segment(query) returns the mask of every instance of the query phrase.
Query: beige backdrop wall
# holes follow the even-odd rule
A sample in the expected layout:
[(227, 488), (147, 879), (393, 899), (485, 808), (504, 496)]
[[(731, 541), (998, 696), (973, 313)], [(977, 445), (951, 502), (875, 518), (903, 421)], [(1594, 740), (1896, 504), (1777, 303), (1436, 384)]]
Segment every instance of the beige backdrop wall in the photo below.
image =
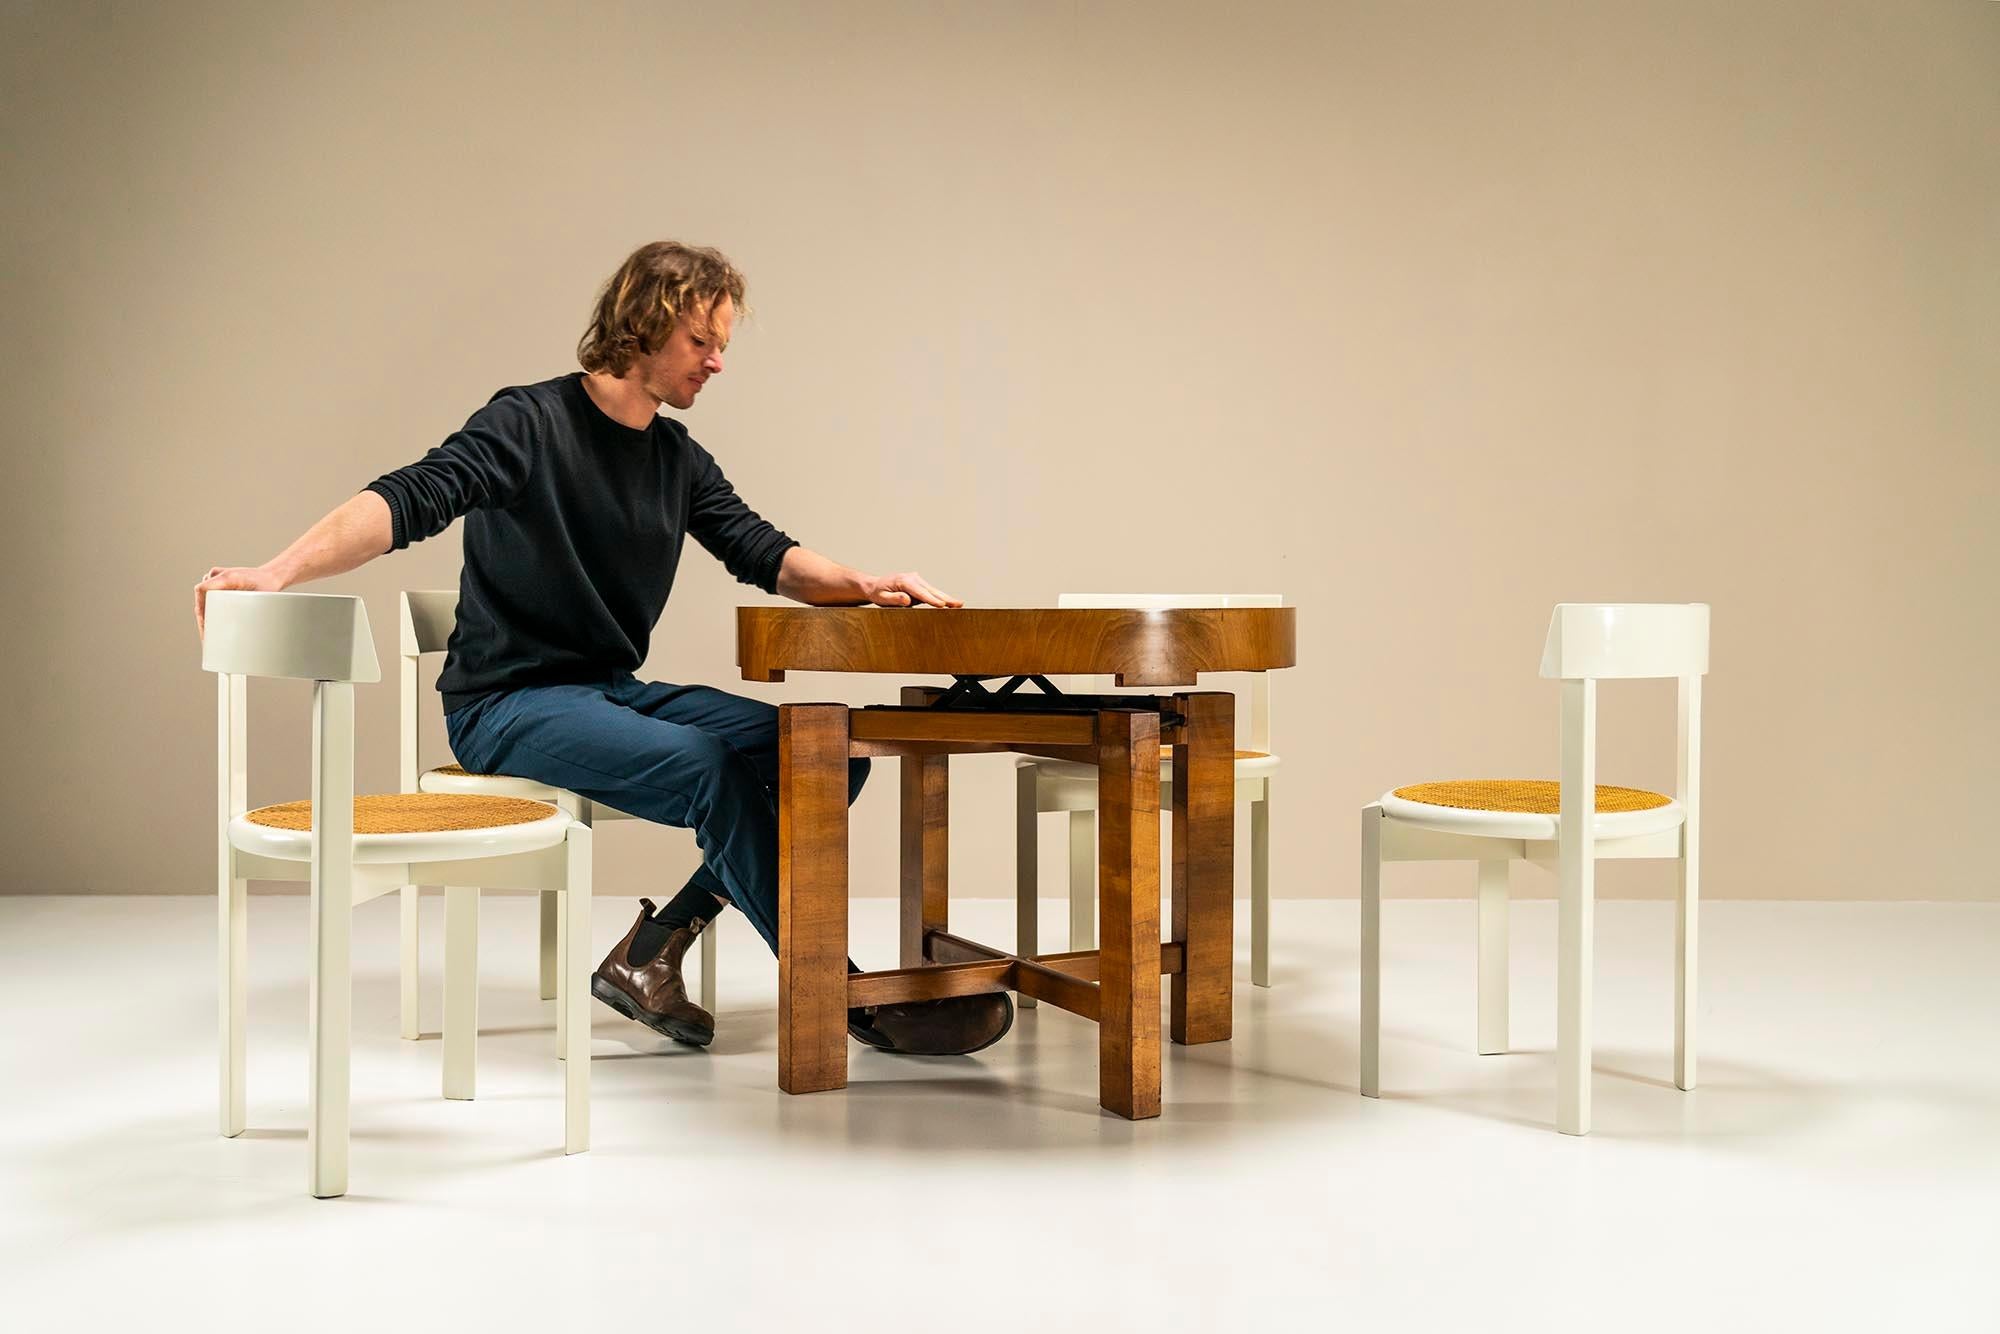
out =
[[(1726, 897), (1994, 898), (1986, 825), (2000, 800), (1994, 577), (2000, 392), (2000, 5), (1964, 0), (1839, 3), (1061, 4), (427, 6), (9, 5), (4, 21), (6, 532), (6, 892), (197, 892), (212, 884), (213, 684), (199, 671), (188, 589), (210, 563), (258, 563), (376, 475), (420, 456), (500, 387), (566, 372), (594, 289), (633, 245), (667, 235), (722, 245), (748, 270), (754, 314), (689, 424), (755, 506), (813, 547), (871, 571), (914, 566), (976, 605), (1048, 604), (1063, 589), (1280, 590), (1300, 607), (1299, 667), (1280, 678), (1275, 880), (1282, 896), (1352, 895), (1358, 806), (1401, 780), (1554, 771), (1557, 698), (1534, 674), (1548, 607), (1560, 598), (1712, 602), (1705, 889)], [(732, 606), (758, 599), (692, 546), (648, 665), (664, 679), (733, 680)], [(955, 765), (952, 860), (958, 893), (1011, 892), (1008, 763), (976, 756)], [(1606, 690), (1605, 780), (1672, 784), (1670, 688)], [(253, 799), (289, 799), (306, 785), (305, 690), (269, 687), (253, 707)], [(394, 652), (395, 590), (456, 583), (458, 530), (324, 586), (366, 595), (382, 651)], [(667, 892), (689, 858), (685, 836), (621, 826), (601, 842), (608, 892)], [(856, 815), (857, 889), (893, 885), (894, 774), (884, 768)], [(360, 778), (393, 787), (395, 688), (362, 692)], [(1657, 868), (1617, 866), (1608, 894), (1669, 893)], [(1406, 892), (1466, 893), (1465, 876), (1408, 872)], [(849, 683), (799, 676), (769, 699), (821, 697)]]

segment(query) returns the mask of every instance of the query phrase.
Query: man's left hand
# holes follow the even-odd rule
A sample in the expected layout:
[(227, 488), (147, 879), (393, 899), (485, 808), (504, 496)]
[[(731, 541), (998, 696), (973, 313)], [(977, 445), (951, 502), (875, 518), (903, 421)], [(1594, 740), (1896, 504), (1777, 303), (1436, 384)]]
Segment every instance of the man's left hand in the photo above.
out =
[(865, 588), (869, 601), (875, 605), (889, 607), (906, 607), (920, 604), (942, 608), (963, 607), (963, 602), (934, 587), (919, 574), (912, 571), (865, 580)]

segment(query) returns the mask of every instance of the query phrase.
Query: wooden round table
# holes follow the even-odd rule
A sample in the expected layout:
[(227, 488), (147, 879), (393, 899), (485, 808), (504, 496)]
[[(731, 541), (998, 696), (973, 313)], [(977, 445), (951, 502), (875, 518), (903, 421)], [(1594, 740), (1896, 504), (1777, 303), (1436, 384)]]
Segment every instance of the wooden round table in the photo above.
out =
[[(1295, 664), (1294, 607), (1166, 610), (783, 608), (738, 608), (738, 663), (746, 681), (780, 681), (793, 670), (954, 677), (953, 687), (906, 686), (899, 705), (851, 709), (842, 703), (780, 706), (779, 1082), (790, 1093), (835, 1089), (846, 1085), (846, 1011), (855, 1006), (1013, 990), (1099, 1023), (1101, 1105), (1130, 1119), (1160, 1114), (1160, 978), (1170, 978), (1170, 1035), (1186, 1045), (1230, 1037), (1233, 956), (1234, 696), (1226, 692), (1078, 696), (1055, 693), (1051, 675), (1112, 675), (1121, 687), (1189, 687), (1205, 672), (1273, 670)], [(1099, 772), (1100, 949), (1049, 954), (1016, 954), (951, 933), (946, 882), (949, 755), (1008, 750), (1093, 764)], [(897, 970), (846, 973), (848, 922), (847, 760), (857, 755), (901, 758), (901, 965)], [(1170, 935), (1161, 940), (1159, 847), (1161, 746), (1172, 747), (1173, 866)]]

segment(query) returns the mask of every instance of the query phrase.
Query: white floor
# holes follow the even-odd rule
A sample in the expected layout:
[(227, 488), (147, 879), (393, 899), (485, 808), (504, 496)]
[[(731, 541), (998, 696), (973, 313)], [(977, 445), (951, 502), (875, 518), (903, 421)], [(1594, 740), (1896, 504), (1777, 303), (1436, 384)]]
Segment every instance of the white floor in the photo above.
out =
[[(907, 1060), (853, 1048), (848, 1090), (793, 1099), (775, 1089), (775, 967), (740, 918), (726, 919), (718, 1041), (706, 1053), (678, 1048), (596, 1007), (593, 1151), (565, 1160), (549, 1007), (534, 998), (533, 901), (490, 897), (483, 913), (480, 1099), (450, 1104), (438, 1097), (441, 900), (426, 900), (426, 1041), (396, 1038), (393, 901), (357, 913), (352, 1195), (318, 1203), (304, 1194), (304, 900), (253, 899), (249, 1133), (231, 1142), (214, 1134), (213, 904), (205, 899), (0, 898), (0, 1290), (10, 1330), (106, 1329), (213, 1311), (212, 1328), (567, 1327), (611, 1321), (697, 1331), (777, 1326), (1010, 1329), (1585, 1328), (2000, 1329), (2000, 905), (1707, 904), (1700, 1090), (1671, 1087), (1671, 931), (1667, 904), (1611, 902), (1599, 906), (1596, 1134), (1579, 1140), (1553, 1133), (1552, 904), (1515, 906), (1514, 1055), (1473, 1055), (1473, 911), (1466, 901), (1386, 904), (1384, 1100), (1355, 1094), (1355, 904), (1279, 903), (1274, 990), (1239, 985), (1234, 1042), (1166, 1052), (1164, 1116), (1131, 1125), (1095, 1107), (1095, 1028), (1049, 1007), (1022, 1014), (1009, 1038), (978, 1058)], [(855, 942), (864, 967), (891, 963), (894, 904), (857, 902)], [(997, 944), (1012, 938), (1010, 905), (955, 902), (955, 926)], [(628, 901), (598, 903), (599, 952), (629, 924)], [(1044, 940), (1060, 940), (1061, 905), (1045, 903)]]

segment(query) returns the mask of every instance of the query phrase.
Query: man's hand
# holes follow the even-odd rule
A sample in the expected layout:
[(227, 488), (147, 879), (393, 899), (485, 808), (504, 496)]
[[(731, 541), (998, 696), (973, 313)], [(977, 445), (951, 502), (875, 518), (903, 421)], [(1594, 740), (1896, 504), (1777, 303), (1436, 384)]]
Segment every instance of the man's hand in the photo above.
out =
[(919, 574), (913, 571), (878, 577), (863, 576), (863, 590), (869, 602), (878, 606), (905, 607), (920, 604), (943, 608), (963, 607), (962, 601), (934, 587)]
[(962, 607), (964, 602), (937, 589), (915, 571), (883, 576), (869, 575), (839, 564), (802, 546), (793, 546), (783, 554), (776, 582), (776, 591), (781, 595), (812, 606), (850, 606), (871, 604), (888, 607), (907, 607), (921, 604), (941, 608)]
[(194, 587), (198, 635), (205, 634), (205, 608), (207, 592), (217, 590), (282, 591), (285, 586), (284, 581), (265, 567), (211, 567), (207, 576)]

